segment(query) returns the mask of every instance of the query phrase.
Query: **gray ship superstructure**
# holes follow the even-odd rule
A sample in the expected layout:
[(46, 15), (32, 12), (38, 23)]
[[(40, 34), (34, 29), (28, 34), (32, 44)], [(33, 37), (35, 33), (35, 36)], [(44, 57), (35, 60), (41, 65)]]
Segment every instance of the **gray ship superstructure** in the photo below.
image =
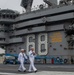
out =
[[(14, 54), (18, 54), (19, 53), (21, 48), (27, 49), (26, 50), (27, 55), (30, 48), (30, 47), (34, 47), (36, 52), (39, 56), (47, 56), (55, 58), (60, 58), (60, 61), (63, 60), (67, 63), (70, 63), (71, 58), (73, 58), (74, 60), (74, 0), (60, 0), (59, 5), (57, 5), (57, 0), (44, 0), (45, 4), (46, 2), (48, 6), (49, 7), (45, 8), (44, 5), (40, 5), (38, 10), (34, 11), (32, 11), (26, 8), (27, 13), (20, 14), (17, 12), (10, 10), (0, 10), (0, 45), (1, 47), (6, 49), (6, 53)], [(46, 58), (46, 63), (51, 63), (48, 58), (47, 60)]]

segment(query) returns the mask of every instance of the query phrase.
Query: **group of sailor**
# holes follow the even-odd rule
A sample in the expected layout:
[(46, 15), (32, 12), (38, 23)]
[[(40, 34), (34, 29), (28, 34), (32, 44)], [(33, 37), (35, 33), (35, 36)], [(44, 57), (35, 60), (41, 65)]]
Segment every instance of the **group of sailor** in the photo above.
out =
[(35, 66), (34, 65), (34, 61), (36, 54), (34, 51), (34, 49), (35, 48), (31, 47), (28, 53), (28, 57), (27, 56), (25, 52), (27, 52), (23, 49), (22, 48), (18, 56), (18, 60), (20, 63), (20, 65), (18, 71), (21, 72), (21, 71), (26, 72), (26, 68), (24, 67), (24, 63), (25, 59), (28, 59), (29, 56), (30, 65), (29, 68), (29, 72), (32, 72), (32, 68), (34, 72), (37, 72), (37, 70)]

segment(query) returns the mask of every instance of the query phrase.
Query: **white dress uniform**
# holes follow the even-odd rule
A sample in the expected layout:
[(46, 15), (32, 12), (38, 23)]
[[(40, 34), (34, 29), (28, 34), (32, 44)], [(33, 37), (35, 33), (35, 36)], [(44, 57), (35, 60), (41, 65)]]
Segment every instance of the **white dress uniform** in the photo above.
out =
[(24, 60), (28, 58), (27, 57), (25, 53), (20, 52), (18, 56), (18, 60), (20, 63), (20, 65), (18, 71), (26, 71), (26, 68), (24, 66)]
[(29, 53), (29, 59), (30, 61), (29, 72), (31, 72), (33, 68), (34, 71), (37, 71), (36, 66), (35, 68), (34, 63), (35, 55), (34, 55), (32, 50), (30, 50)]

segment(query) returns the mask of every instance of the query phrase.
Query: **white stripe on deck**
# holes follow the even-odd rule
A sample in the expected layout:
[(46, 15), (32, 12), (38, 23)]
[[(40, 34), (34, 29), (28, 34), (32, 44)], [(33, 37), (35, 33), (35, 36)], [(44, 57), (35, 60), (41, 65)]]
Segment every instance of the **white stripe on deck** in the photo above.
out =
[(40, 71), (36, 73), (32, 72), (34, 73), (30, 73), (24, 74), (26, 73), (21, 74), (17, 73), (6, 73), (0, 72), (0, 75), (74, 75), (74, 72), (64, 72), (52, 71)]

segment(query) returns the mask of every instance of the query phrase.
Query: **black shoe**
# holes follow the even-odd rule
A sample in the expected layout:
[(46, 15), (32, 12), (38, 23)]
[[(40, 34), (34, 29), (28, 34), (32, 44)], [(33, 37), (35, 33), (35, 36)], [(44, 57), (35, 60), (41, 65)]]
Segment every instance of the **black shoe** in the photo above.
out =
[(37, 71), (38, 70), (34, 71), (36, 74)]
[(26, 72), (26, 70), (23, 71)]
[(19, 69), (18, 72), (21, 72)]

